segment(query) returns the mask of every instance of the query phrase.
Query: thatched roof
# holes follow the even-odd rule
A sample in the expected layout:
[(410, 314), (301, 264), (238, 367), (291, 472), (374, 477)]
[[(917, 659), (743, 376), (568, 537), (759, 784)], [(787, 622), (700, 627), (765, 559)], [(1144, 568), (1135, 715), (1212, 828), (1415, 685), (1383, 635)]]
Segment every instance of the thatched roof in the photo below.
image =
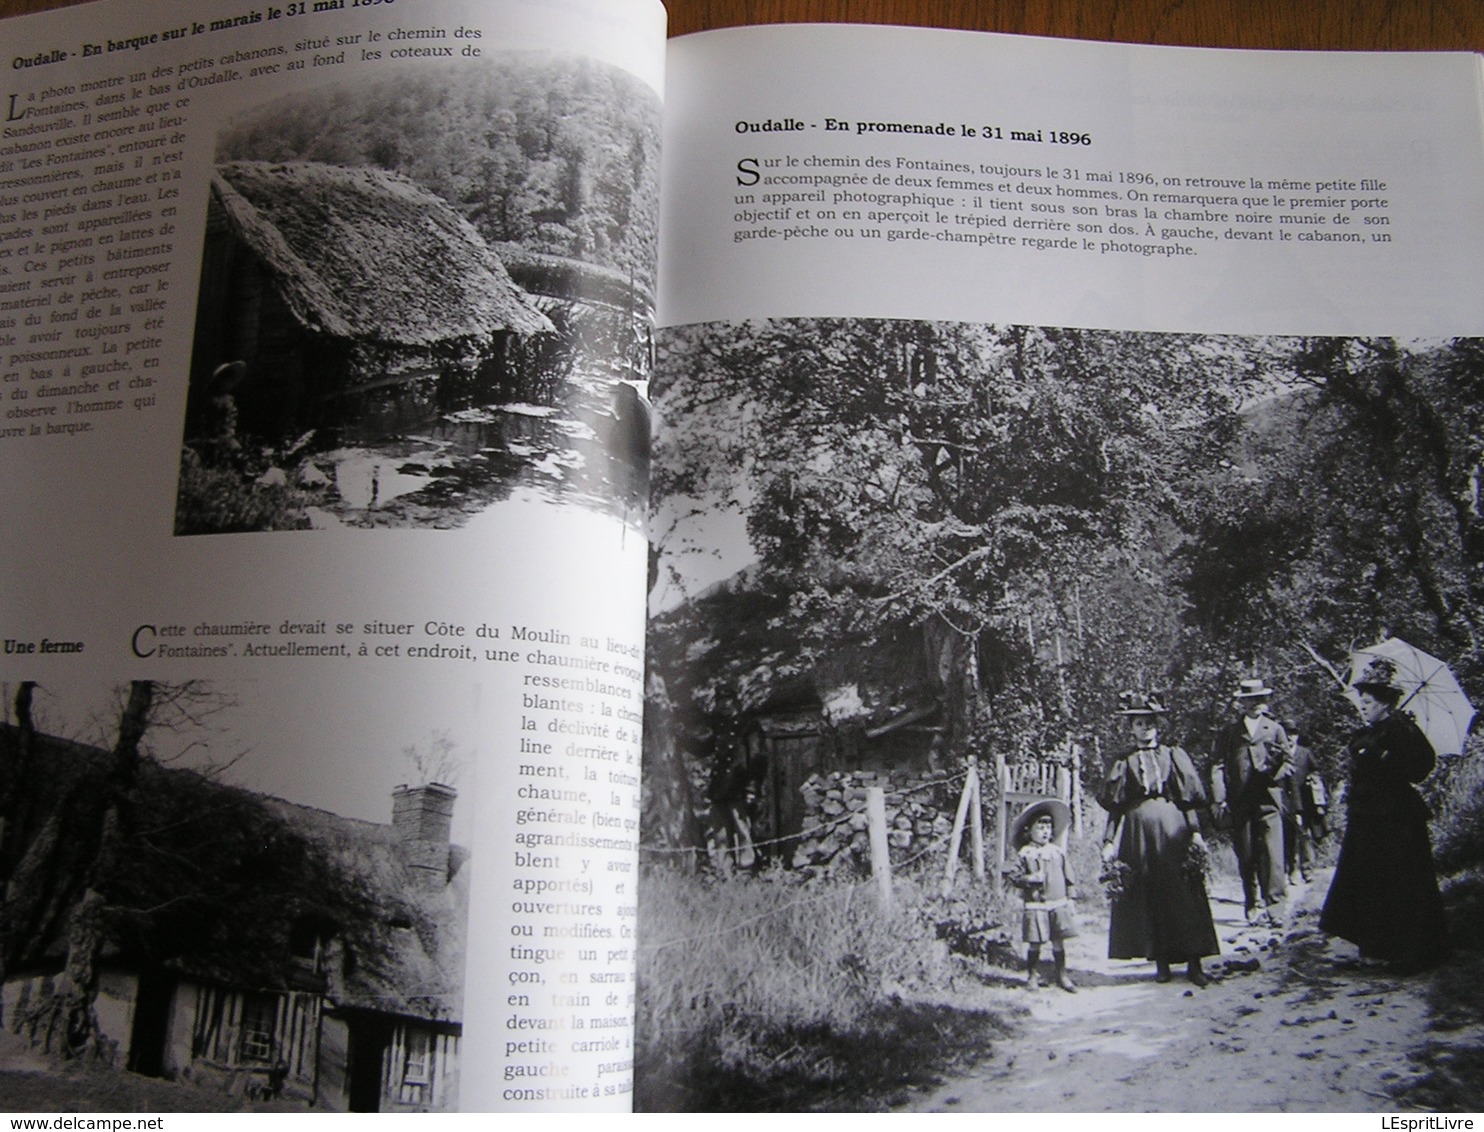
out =
[(653, 311), (653, 297), (641, 283), (611, 268), (566, 257), (534, 252), (514, 243), (498, 242), (493, 246), (512, 278), (527, 292), (592, 304), (647, 317)]
[(554, 330), (548, 319), (534, 308), (475, 229), (441, 200), (403, 176), (371, 168), (349, 168), (312, 163), (231, 162), (218, 167), (212, 190), (234, 233), (256, 254), (274, 278), (287, 307), (305, 328), (337, 338), (396, 346), (424, 348), (461, 340), (484, 341), (503, 329), (526, 335)]
[(459, 1019), (462, 999), (468, 896), (467, 852), (451, 848), (449, 884), (430, 886), (410, 868), (392, 825), (366, 822), (266, 797), (263, 801), (322, 854), (331, 872), (358, 888), (376, 909), (376, 915), (339, 924), (345, 944), (354, 952), (353, 962), (330, 972), (329, 996), (340, 1006), (426, 1018)]
[[(134, 833), (133, 847), (102, 886), (109, 908), (102, 955), (127, 966), (154, 968), (236, 989), (281, 990), (315, 985), (337, 1007), (454, 1023), (461, 1017), (468, 887), (467, 852), (450, 847), (448, 883), (429, 883), (424, 872), (411, 866), (391, 825), (353, 819), (212, 781), (192, 771), (144, 763), (130, 797), (128, 826)], [(41, 735), (23, 781), (26, 852), (10, 876), (0, 877), (0, 892), (8, 885), (17, 938), (8, 957), (11, 971), (56, 968), (66, 954), (68, 913), (82, 893), (97, 845), (95, 800), (102, 799), (109, 751)], [(308, 927), (333, 943), (323, 975), (310, 977), (294, 953), (294, 938)], [(0, 724), (0, 765), (15, 754), (18, 729)]]
[(864, 638), (839, 638), (827, 648), (802, 649), (791, 607), (793, 594), (767, 582), (755, 564), (709, 586), (689, 600), (655, 618), (651, 626), (651, 660), (673, 696), (730, 712), (757, 716), (813, 707), (837, 725), (846, 720), (883, 734), (909, 715), (915, 721), (939, 710), (943, 696), (942, 680), (932, 671), (921, 628), (905, 623), (880, 627)]

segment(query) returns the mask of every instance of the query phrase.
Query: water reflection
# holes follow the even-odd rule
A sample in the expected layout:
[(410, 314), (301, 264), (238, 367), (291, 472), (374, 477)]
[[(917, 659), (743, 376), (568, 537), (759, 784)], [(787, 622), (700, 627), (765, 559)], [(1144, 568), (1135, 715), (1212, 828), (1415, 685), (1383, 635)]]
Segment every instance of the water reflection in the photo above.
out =
[(323, 525), (330, 516), (343, 525), (459, 527), (474, 514), (515, 494), (592, 507), (637, 522), (645, 504), (647, 450), (629, 441), (637, 426), (625, 408), (633, 403), (633, 387), (611, 381), (578, 383), (573, 403), (561, 409), (517, 403), (471, 408), (430, 416), (423, 405), (400, 420), (386, 408), (338, 431), (331, 447), (312, 456), (312, 463), (334, 484), (314, 525)]

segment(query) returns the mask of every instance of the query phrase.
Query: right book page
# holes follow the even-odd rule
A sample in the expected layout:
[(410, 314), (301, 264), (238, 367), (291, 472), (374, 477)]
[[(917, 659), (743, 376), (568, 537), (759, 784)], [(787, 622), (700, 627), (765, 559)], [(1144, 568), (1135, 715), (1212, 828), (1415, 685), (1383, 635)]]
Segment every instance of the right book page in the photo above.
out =
[[(1449, 660), (1468, 684), (1484, 602), (1479, 576), (1484, 296), (1484, 126), (1479, 59), (1469, 54), (1312, 54), (1148, 47), (903, 28), (800, 24), (708, 32), (671, 41), (667, 65), (651, 575), (636, 1103), (640, 1109), (1353, 1110), (1399, 1094), (1421, 999), (1349, 1019), (1283, 998), (1297, 977), (1344, 1006), (1353, 987), (1330, 981), (1345, 946), (1317, 929), (1346, 807), (1335, 804), (1313, 869), (1287, 891), (1287, 919), (1249, 925), (1232, 835), (1208, 822), (1198, 790), (1180, 799), (1210, 850), (1179, 870), (1214, 917), (1217, 951), (1193, 956), (1105, 941), (1110, 910), (1128, 889), (1098, 884), (1107, 818), (1096, 799), (1131, 737), (1119, 704), (1158, 704), (1158, 739), (1208, 785), (1216, 730), (1234, 718), (1233, 689), (1258, 676), (1332, 791), (1346, 780), (1345, 737), (1359, 722), (1325, 665), (1342, 669), (1349, 650), (1394, 632)], [(1003, 883), (1043, 803), (1074, 882), (1064, 900), (1081, 929), (1042, 939), (1045, 897)], [(1472, 781), (1447, 760), (1429, 786), (1439, 867), (1465, 868)], [(1153, 986), (1173, 960), (1206, 960), (1194, 988)], [(1293, 1037), (1282, 1063), (1232, 1058), (1260, 1035), (1264, 1054)], [(1225, 1055), (1218, 1074), (1195, 1051)]]
[(681, 95), (667, 112), (663, 318), (673, 324), (776, 315), (867, 314), (1152, 329), (1320, 333), (1459, 331), (1457, 312), (1479, 312), (1481, 126), (1478, 60), (1472, 55), (1293, 53), (1147, 47), (902, 28), (808, 25), (708, 32), (671, 43), (667, 79)]

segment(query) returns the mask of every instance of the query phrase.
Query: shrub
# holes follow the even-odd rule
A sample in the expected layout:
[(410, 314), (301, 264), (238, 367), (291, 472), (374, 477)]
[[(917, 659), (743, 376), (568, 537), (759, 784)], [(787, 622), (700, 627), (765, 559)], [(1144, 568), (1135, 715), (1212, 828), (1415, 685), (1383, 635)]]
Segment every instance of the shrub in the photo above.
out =
[(653, 870), (641, 879), (635, 1106), (641, 1109), (705, 1108), (744, 1100), (784, 1104), (800, 1090), (880, 1088), (883, 1059), (899, 1056), (903, 1073), (962, 1044), (959, 1027), (998, 1034), (979, 1013), (934, 1006), (925, 1000), (949, 986), (956, 969), (935, 927), (948, 905), (936, 897), (932, 881), (896, 880), (894, 910), (880, 912), (872, 885), (800, 884), (781, 871), (761, 879), (707, 880), (673, 871)]
[(1436, 859), (1442, 872), (1453, 873), (1484, 865), (1484, 751), (1478, 743), (1471, 743), (1463, 756), (1444, 760), (1426, 785), (1426, 793), (1434, 812), (1433, 832)]
[(210, 466), (202, 461), (192, 449), (185, 448), (181, 462), (174, 533), (179, 535), (295, 529), (307, 526), (303, 508), (311, 499), (306, 493), (286, 486), (259, 486), (247, 481), (241, 473), (229, 467)]

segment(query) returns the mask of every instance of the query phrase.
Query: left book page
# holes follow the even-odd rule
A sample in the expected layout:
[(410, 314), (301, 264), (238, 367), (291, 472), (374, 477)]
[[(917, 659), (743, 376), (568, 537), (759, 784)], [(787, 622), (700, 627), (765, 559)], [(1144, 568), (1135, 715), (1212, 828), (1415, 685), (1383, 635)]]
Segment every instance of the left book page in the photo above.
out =
[(8, 1111), (345, 1111), (628, 1110), (631, 1085), (632, 960), (651, 343), (665, 16), (660, 0), (345, 0), (229, 4), (104, 2), (4, 22), (7, 81), (0, 90), (0, 666), (0, 1068)]

